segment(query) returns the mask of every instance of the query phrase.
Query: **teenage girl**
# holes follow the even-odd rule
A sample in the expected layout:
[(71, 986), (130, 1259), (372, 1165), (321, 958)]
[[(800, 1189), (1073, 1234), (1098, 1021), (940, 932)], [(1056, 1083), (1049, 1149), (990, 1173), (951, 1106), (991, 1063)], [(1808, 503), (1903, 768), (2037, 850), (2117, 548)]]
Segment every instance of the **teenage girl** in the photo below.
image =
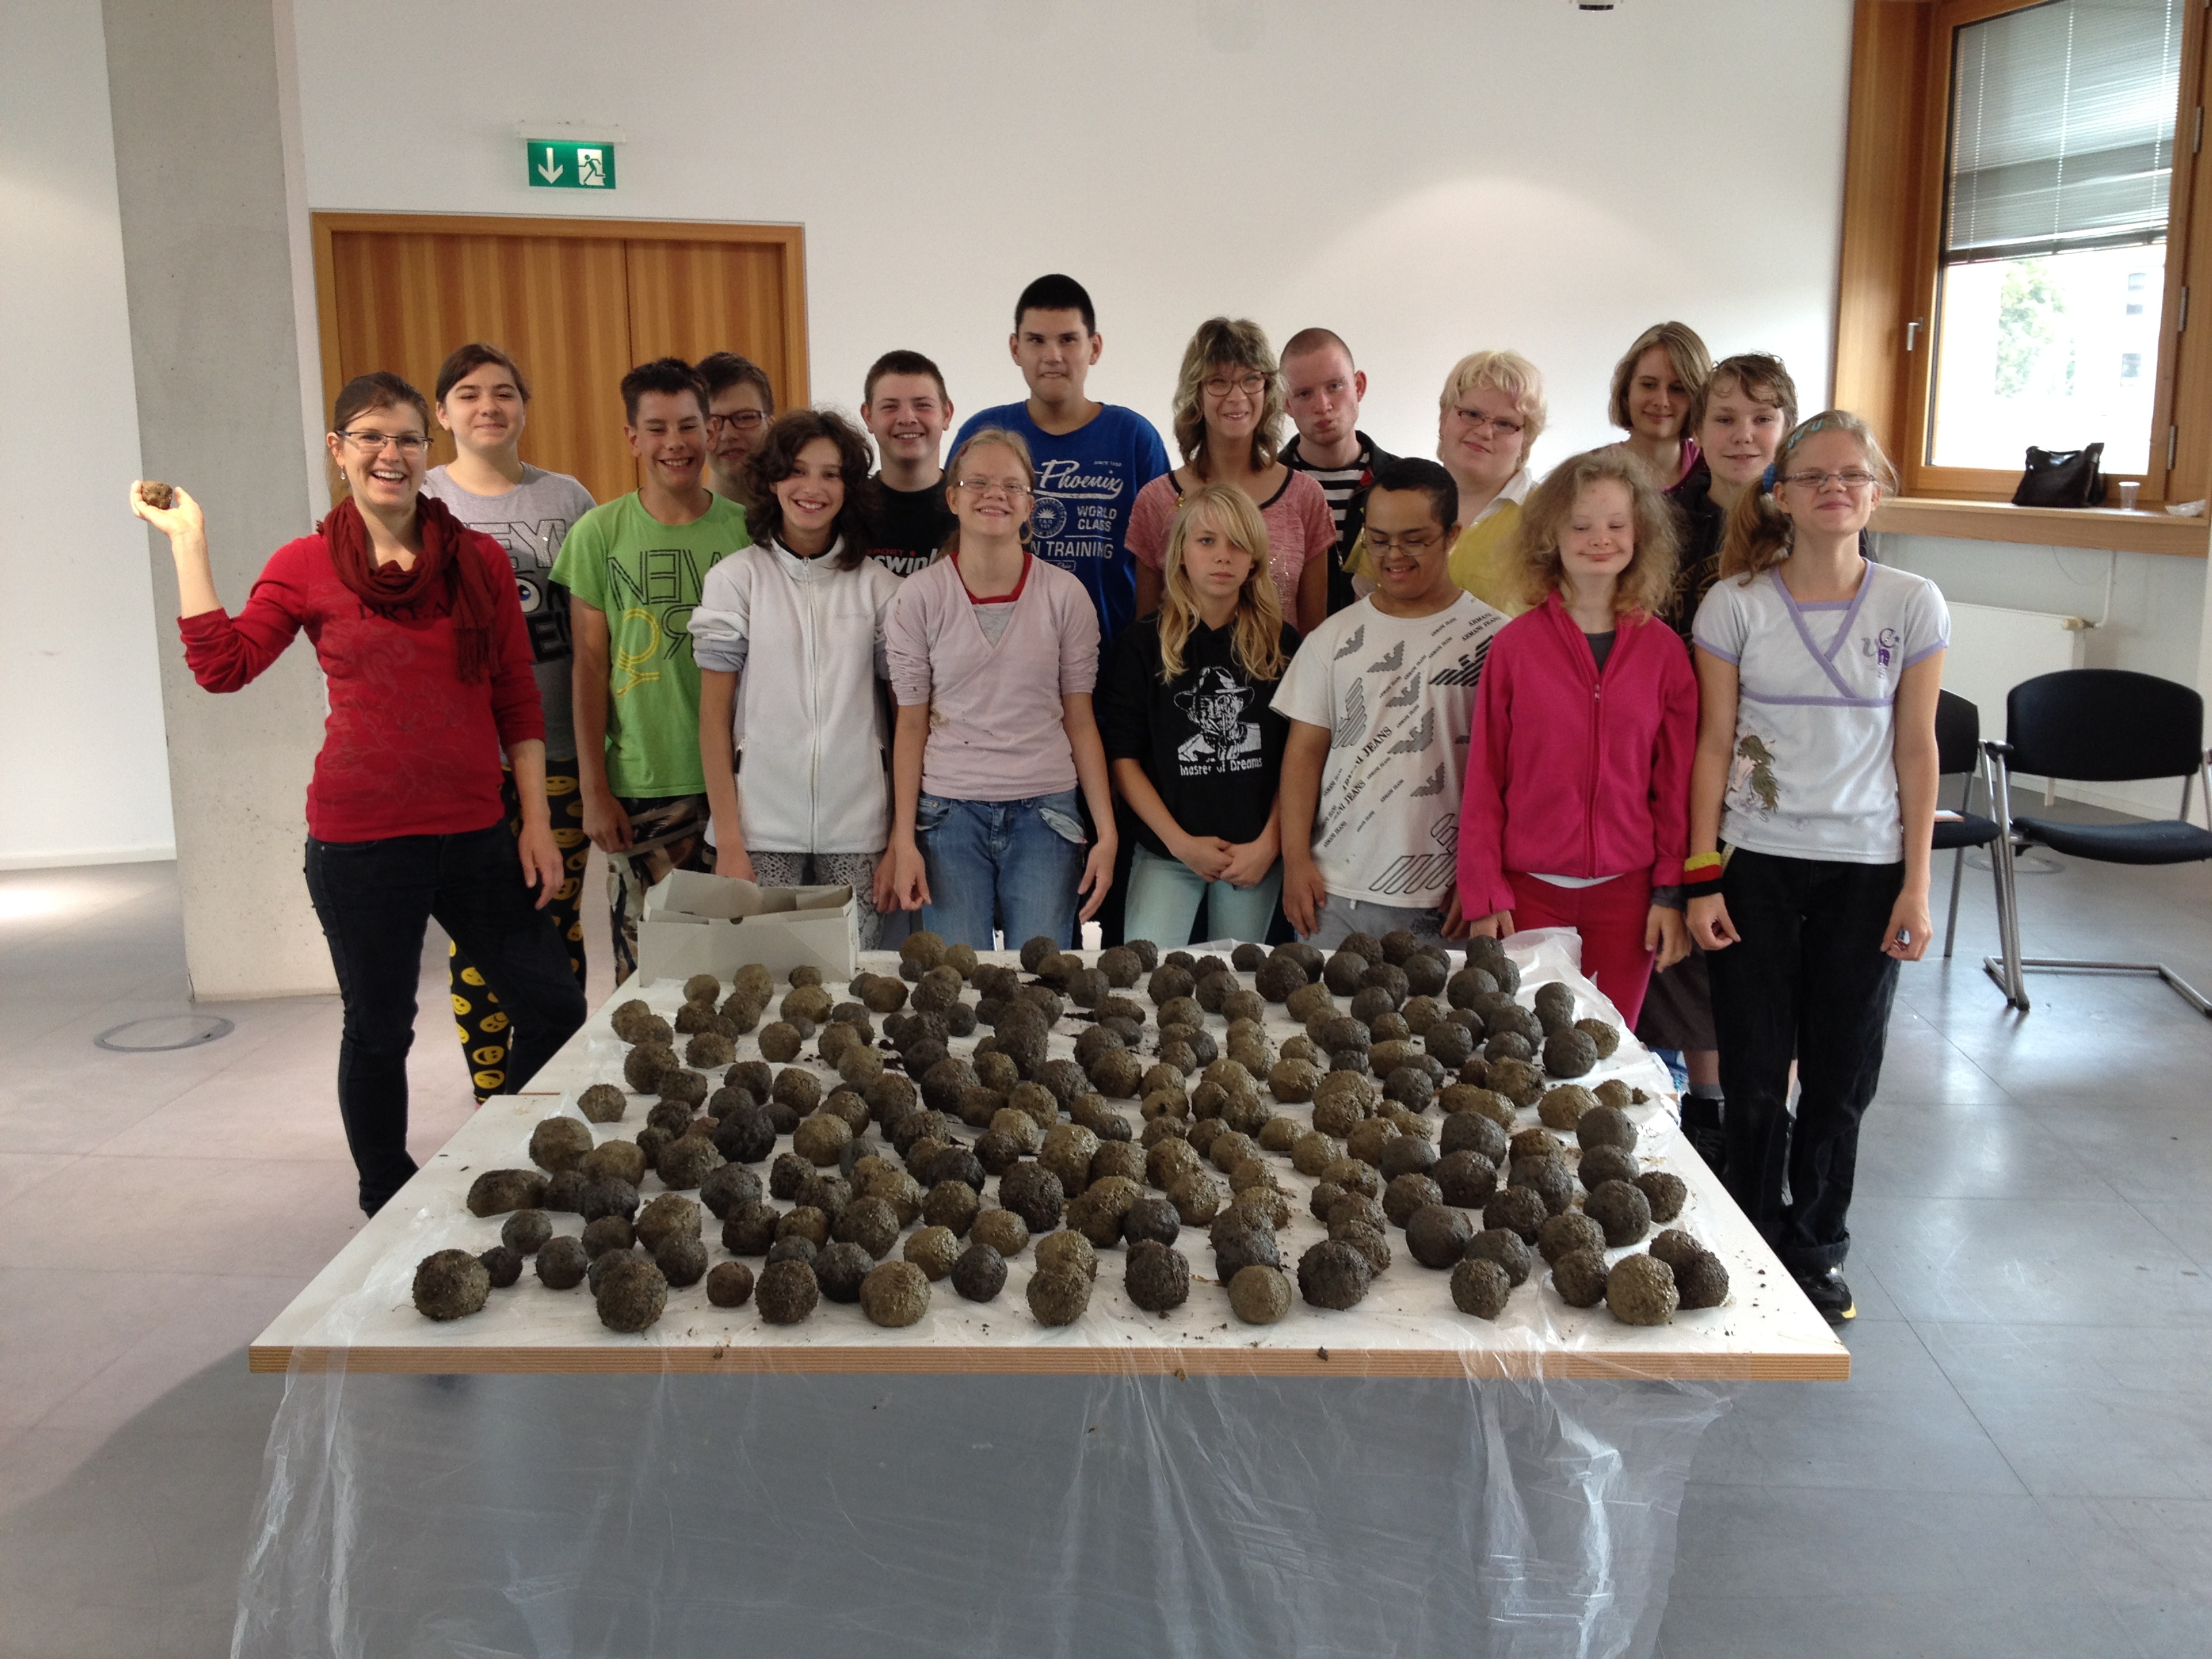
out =
[[(507, 1086), (519, 1091), (583, 1023), (587, 1008), (563, 941), (543, 912), (566, 878), (545, 805), (544, 724), (526, 629), (508, 561), (496, 543), (463, 526), (441, 501), (422, 494), (430, 412), (422, 395), (393, 374), (357, 376), (339, 392), (327, 441), (342, 495), (314, 533), (277, 550), (234, 619), (216, 594), (200, 507), (184, 491), (158, 507), (134, 487), (132, 511), (168, 536), (177, 571), (186, 661), (203, 689), (234, 692), (264, 672), (302, 630), (313, 641), (327, 690), (326, 736), (307, 791), (305, 882), (331, 949), (343, 1012), (337, 1092), (365, 1212), (375, 1214), (417, 1168), (407, 1151), (408, 1072), (426, 923), (433, 915), (478, 966), (514, 1025)], [(501, 750), (513, 769), (522, 828), (510, 833), (501, 798)]]
[(1267, 525), (1245, 493), (1219, 483), (1202, 485), (1182, 496), (1167, 538), (1163, 599), (1157, 615), (1141, 619), (1117, 638), (1099, 684), (1098, 720), (1115, 787), (1139, 821), (1124, 929), (1127, 937), (1176, 945), (1188, 940), (1202, 901), (1212, 935), (1258, 942), (1267, 939), (1281, 886), (1276, 795), (1288, 723), (1271, 708), (1273, 690), (1296, 646), (1297, 635), (1284, 623), (1276, 584), (1269, 577)]
[(1685, 324), (1671, 321), (1656, 325), (1640, 335), (1614, 368), (1608, 413), (1612, 423), (1630, 434), (1618, 447), (1635, 457), (1660, 489), (1670, 488), (1691, 475), (1700, 453), (1686, 423), (1691, 407), (1711, 368), (1711, 358), (1702, 339)]
[(1292, 619), (1302, 635), (1328, 615), (1328, 560), (1336, 536), (1326, 495), (1316, 479), (1278, 460), (1286, 417), (1282, 376), (1266, 336), (1256, 323), (1217, 316), (1200, 325), (1185, 350), (1175, 396), (1172, 428), (1184, 465), (1145, 485), (1133, 503), (1127, 542), (1137, 565), (1137, 615), (1148, 616), (1159, 606), (1164, 577), (1166, 545), (1179, 497), (1208, 483), (1231, 485), (1255, 504), (1267, 528), (1268, 540), (1262, 563), (1273, 580), (1281, 615)]
[(877, 948), (880, 922), (872, 896), (890, 828), (889, 732), (878, 684), (884, 672), (884, 629), (901, 582), (885, 566), (869, 556), (869, 451), (861, 433), (836, 413), (802, 409), (781, 416), (744, 462), (752, 543), (710, 569), (688, 625), (702, 679), (698, 730), (718, 874), (775, 886), (850, 885), (855, 892), (859, 948)]
[[(1949, 617), (1940, 592), (1924, 578), (1865, 560), (1858, 539), (1893, 473), (1874, 435), (1856, 416), (1832, 410), (1795, 428), (1781, 447), (1768, 489), (1746, 490), (1729, 512), (1720, 580), (1700, 605), (1694, 632), (1703, 706), (1692, 792), (1689, 927), (1708, 952), (1726, 1115), (1726, 1185), (1819, 1309), (1838, 1323), (1856, 1313), (1842, 1273), (1860, 1121), (1877, 1086), (1899, 963), (1922, 957), (1928, 943), (1930, 844), (1938, 775), (1935, 720)], [(1787, 1107), (1793, 1055), (1801, 1087), (1794, 1119)]]
[(1481, 676), (1469, 750), (1459, 841), (1460, 896), (1477, 934), (1502, 938), (1519, 928), (1571, 927), (1581, 933), (1583, 970), (1632, 1027), (1654, 965), (1670, 967), (1687, 949), (1680, 908), (1663, 902), (1680, 881), (1687, 830), (1687, 789), (1697, 725), (1697, 690), (1683, 643), (1657, 615), (1674, 582), (1674, 516), (1637, 461), (1615, 449), (1576, 455), (1551, 473), (1526, 501), (1516, 550), (1528, 611), (1498, 633)]
[[(1073, 924), (1096, 914), (1111, 884), (1117, 843), (1107, 766), (1092, 708), (1100, 640), (1097, 612), (1082, 582), (1031, 555), (1024, 544), (1036, 491), (1030, 450), (1018, 435), (988, 426), (969, 435), (949, 465), (947, 495), (957, 525), (945, 556), (903, 581), (888, 626), (889, 669), (898, 708), (893, 769), (893, 818), (889, 854), (878, 875), (878, 907), (921, 910), (922, 925), (951, 942), (991, 949), (995, 927), (1014, 948), (1039, 935), (1073, 944)], [(1078, 790), (1097, 836), (1086, 853)]]
[[(584, 831), (571, 699), (572, 653), (568, 592), (550, 578), (553, 564), (568, 528), (596, 503), (577, 478), (526, 465), (519, 455), (531, 397), (522, 373), (507, 354), (489, 343), (473, 343), (455, 349), (441, 367), (435, 386), (434, 416), (456, 443), (454, 461), (428, 470), (422, 493), (443, 501), (461, 523), (500, 542), (512, 567), (527, 629), (546, 731), (545, 796), (555, 842), (563, 858), (566, 876), (545, 908), (565, 944), (580, 988), (587, 982), (579, 902), (590, 848)], [(481, 1102), (505, 1088), (512, 1026), (476, 966), (457, 944), (449, 946), (449, 982), (457, 1023), (477, 1097)], [(505, 786), (509, 827), (520, 832), (520, 813), (510, 771)]]

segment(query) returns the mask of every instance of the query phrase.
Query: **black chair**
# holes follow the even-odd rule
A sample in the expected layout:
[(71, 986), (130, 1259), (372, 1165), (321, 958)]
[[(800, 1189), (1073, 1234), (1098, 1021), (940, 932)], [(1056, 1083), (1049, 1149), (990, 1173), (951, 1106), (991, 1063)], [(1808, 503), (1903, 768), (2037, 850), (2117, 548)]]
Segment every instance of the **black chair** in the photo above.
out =
[[(1992, 801), (2000, 830), (1997, 847), (2004, 890), (2018, 891), (2011, 878), (2015, 839), (2075, 857), (2125, 865), (2161, 865), (2212, 860), (2212, 833), (2187, 823), (2193, 784), (2204, 782), (2212, 804), (2212, 780), (2207, 780), (2201, 696), (2188, 687), (2150, 675), (2120, 670), (2079, 669), (2036, 677), (2013, 688), (2008, 697), (2008, 738), (1984, 745), (1991, 763)], [(2013, 816), (2009, 806), (2010, 778), (2014, 772), (2082, 781), (2118, 781), (2179, 777), (2183, 780), (2180, 813), (2175, 821), (2088, 824)], [(2021, 957), (2015, 902), (1999, 912), (2002, 961), (1985, 958), (1984, 968), (2015, 1007), (2027, 1011), (2026, 969), (2154, 973), (2201, 1012), (2212, 1017), (2212, 1003), (2163, 963)]]
[[(1971, 811), (1975, 778), (1984, 762), (1981, 750), (1978, 707), (1966, 698), (1948, 690), (1940, 693), (1936, 724), (1940, 772), (1943, 776), (1962, 775), (1958, 819), (1938, 818), (1934, 824), (1932, 849), (1955, 851), (1943, 957), (1949, 959), (1953, 952), (1966, 849), (1993, 845), (2002, 833), (1996, 821)], [(2001, 932), (2009, 899), (2001, 862), (1992, 856), (1991, 869)]]

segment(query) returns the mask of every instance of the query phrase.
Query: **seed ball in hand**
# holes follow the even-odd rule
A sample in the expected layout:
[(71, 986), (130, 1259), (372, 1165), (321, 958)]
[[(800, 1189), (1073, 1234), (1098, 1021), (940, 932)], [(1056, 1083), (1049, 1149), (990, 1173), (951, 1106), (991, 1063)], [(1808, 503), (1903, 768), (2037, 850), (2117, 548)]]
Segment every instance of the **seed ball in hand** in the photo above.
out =
[(589, 1267), (589, 1258), (580, 1239), (562, 1235), (550, 1240), (537, 1254), (536, 1270), (542, 1282), (552, 1290), (571, 1289), (582, 1281)]
[(1634, 1157), (1615, 1146), (1599, 1146), (1583, 1152), (1577, 1166), (1577, 1177), (1585, 1188), (1593, 1191), (1608, 1180), (1635, 1181), (1640, 1173)]
[(605, 1273), (595, 1290), (595, 1302), (601, 1322), (611, 1330), (626, 1334), (642, 1332), (659, 1318), (666, 1305), (668, 1282), (660, 1269), (652, 1262), (634, 1257), (618, 1261)]
[(1595, 1250), (1601, 1254), (1606, 1248), (1606, 1237), (1603, 1228), (1584, 1213), (1571, 1210), (1550, 1217), (1540, 1230), (1537, 1242), (1540, 1253), (1547, 1263), (1556, 1264), (1560, 1258), (1577, 1250)]
[(1079, 1272), (1090, 1279), (1095, 1279), (1098, 1271), (1097, 1254), (1086, 1238), (1072, 1230), (1051, 1233), (1038, 1243), (1035, 1253), (1037, 1268), (1041, 1271), (1064, 1268)]
[(1639, 1242), (1650, 1231), (1651, 1215), (1649, 1203), (1640, 1188), (1624, 1182), (1605, 1182), (1589, 1194), (1584, 1205), (1585, 1214), (1604, 1230), (1608, 1247), (1618, 1249)]
[(1297, 1271), (1300, 1293), (1313, 1306), (1341, 1310), (1355, 1306), (1365, 1295), (1374, 1277), (1368, 1259), (1352, 1245), (1337, 1240), (1327, 1240), (1310, 1246), (1300, 1258)]
[(1553, 1284), (1561, 1298), (1571, 1306), (1581, 1310), (1594, 1307), (1605, 1297), (1608, 1273), (1601, 1251), (1585, 1249), (1564, 1255), (1553, 1263)]
[(1505, 1310), (1514, 1282), (1506, 1271), (1495, 1261), (1483, 1257), (1464, 1257), (1452, 1267), (1449, 1287), (1454, 1304), (1463, 1313), (1486, 1320), (1494, 1320)]
[(1079, 1269), (1048, 1268), (1032, 1274), (1025, 1294), (1033, 1316), (1043, 1325), (1059, 1327), (1073, 1323), (1086, 1310), (1093, 1281)]
[(1241, 1268), (1227, 1282), (1232, 1310), (1244, 1323), (1271, 1324), (1279, 1322), (1289, 1310), (1292, 1295), (1288, 1278), (1279, 1267), (1254, 1263)]
[(1010, 1258), (1019, 1254), (1029, 1243), (1030, 1231), (1023, 1219), (1012, 1211), (1001, 1207), (993, 1207), (979, 1212), (968, 1234), (972, 1243), (989, 1245), (1003, 1257)]
[(1674, 1272), (1666, 1262), (1646, 1254), (1623, 1257), (1607, 1274), (1605, 1299), (1609, 1310), (1624, 1323), (1650, 1327), (1669, 1322), (1680, 1304)]
[(1634, 1176), (1634, 1184), (1645, 1196), (1653, 1222), (1658, 1224), (1671, 1222), (1680, 1215), (1686, 1199), (1686, 1185), (1680, 1177), (1668, 1172), (1654, 1170)]
[(805, 1261), (787, 1261), (771, 1262), (757, 1278), (754, 1297), (763, 1322), (774, 1324), (796, 1324), (811, 1315), (819, 1302), (820, 1290), (812, 1269)]
[(1462, 1211), (1437, 1202), (1421, 1206), (1407, 1218), (1405, 1227), (1408, 1251), (1419, 1264), (1433, 1269), (1447, 1269), (1462, 1260), (1475, 1230)]

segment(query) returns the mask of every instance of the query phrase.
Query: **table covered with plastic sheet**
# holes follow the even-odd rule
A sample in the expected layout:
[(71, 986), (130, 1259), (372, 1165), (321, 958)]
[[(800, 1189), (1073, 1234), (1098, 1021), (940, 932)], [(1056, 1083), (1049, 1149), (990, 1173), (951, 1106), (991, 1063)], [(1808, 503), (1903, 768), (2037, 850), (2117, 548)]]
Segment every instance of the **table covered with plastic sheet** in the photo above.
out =
[[(1028, 1314), (1025, 1255), (994, 1303), (965, 1303), (941, 1282), (921, 1324), (891, 1331), (828, 1301), (802, 1325), (778, 1327), (678, 1290), (660, 1322), (637, 1336), (601, 1328), (587, 1292), (549, 1292), (529, 1275), (472, 1317), (434, 1325), (409, 1300), (414, 1264), (437, 1248), (486, 1249), (499, 1231), (462, 1203), (476, 1172), (520, 1164), (532, 1126), (622, 1069), (604, 1010), (540, 1079), (552, 1093), (490, 1102), (252, 1346), (254, 1367), (289, 1372), (241, 1583), (238, 1654), (664, 1655), (879, 1651), (905, 1655), (1635, 1655), (1650, 1651), (1663, 1609), (1681, 1491), (1700, 1436), (1747, 1381), (1846, 1376), (1847, 1355), (1678, 1133), (1665, 1072), (1629, 1038), (1601, 1071), (1644, 1088), (1638, 1158), (1682, 1176), (1692, 1194), (1680, 1220), (1729, 1267), (1729, 1302), (1645, 1328), (1565, 1304), (1540, 1264), (1496, 1322), (1471, 1319), (1403, 1249), (1359, 1306), (1338, 1312), (1298, 1304), (1276, 1325), (1243, 1325), (1212, 1279), (1204, 1238), (1186, 1234), (1192, 1296), (1168, 1316), (1135, 1309), (1109, 1252), (1089, 1310), (1072, 1327), (1045, 1328)], [(1572, 935), (1528, 934), (1511, 941), (1524, 989), (1563, 978), (1600, 1018), (1612, 1011), (1576, 968)], [(1298, 1206), (1282, 1238), (1286, 1262), (1324, 1231)], [(681, 1000), (670, 984), (640, 992), (659, 1010)], [(1270, 1036), (1298, 1029), (1271, 1006)]]

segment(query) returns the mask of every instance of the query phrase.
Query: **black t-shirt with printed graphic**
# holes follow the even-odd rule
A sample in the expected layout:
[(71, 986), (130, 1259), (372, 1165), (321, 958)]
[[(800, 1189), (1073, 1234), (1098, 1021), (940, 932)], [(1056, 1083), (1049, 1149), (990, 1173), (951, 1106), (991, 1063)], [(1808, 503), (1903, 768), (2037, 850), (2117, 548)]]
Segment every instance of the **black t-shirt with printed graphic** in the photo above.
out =
[[(1216, 836), (1237, 844), (1253, 840), (1264, 829), (1273, 806), (1289, 725), (1271, 708), (1274, 683), (1255, 683), (1234, 658), (1233, 628), (1194, 627), (1185, 646), (1182, 672), (1173, 681), (1163, 683), (1158, 617), (1129, 624), (1110, 648), (1096, 690), (1096, 714), (1108, 760), (1131, 759), (1139, 763), (1177, 823), (1188, 834)], [(1137, 819), (1139, 841), (1157, 855), (1173, 856), (1151, 828)], [(1297, 635), (1286, 624), (1280, 636), (1285, 660), (1297, 644)]]
[(955, 526), (942, 483), (915, 491), (897, 490), (884, 483), (879, 472), (872, 480), (876, 494), (873, 533), (867, 552), (902, 578), (928, 567)]

